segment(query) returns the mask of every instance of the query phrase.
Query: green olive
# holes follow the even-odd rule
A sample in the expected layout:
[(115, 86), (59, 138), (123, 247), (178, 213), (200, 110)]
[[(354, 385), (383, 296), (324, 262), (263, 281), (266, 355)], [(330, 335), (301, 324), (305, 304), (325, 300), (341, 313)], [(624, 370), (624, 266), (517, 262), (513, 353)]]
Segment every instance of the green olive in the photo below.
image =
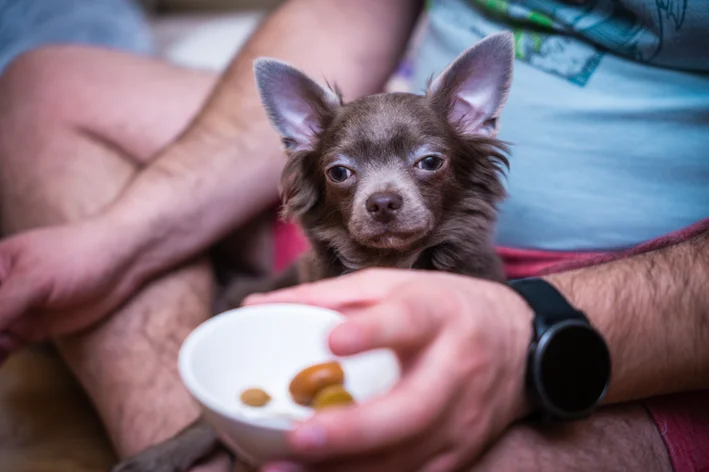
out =
[(332, 385), (320, 390), (314, 399), (312, 405), (315, 410), (319, 410), (330, 407), (350, 405), (355, 403), (351, 394), (345, 389), (343, 385)]
[(241, 394), (240, 398), (243, 403), (249, 406), (256, 407), (260, 407), (264, 406), (270, 402), (271, 397), (268, 393), (263, 390), (259, 388), (251, 388), (246, 390)]
[(296, 403), (303, 406), (310, 406), (318, 392), (326, 387), (344, 383), (344, 372), (338, 361), (331, 361), (329, 362), (313, 365), (299, 372), (292, 380), (289, 387), (290, 394)]

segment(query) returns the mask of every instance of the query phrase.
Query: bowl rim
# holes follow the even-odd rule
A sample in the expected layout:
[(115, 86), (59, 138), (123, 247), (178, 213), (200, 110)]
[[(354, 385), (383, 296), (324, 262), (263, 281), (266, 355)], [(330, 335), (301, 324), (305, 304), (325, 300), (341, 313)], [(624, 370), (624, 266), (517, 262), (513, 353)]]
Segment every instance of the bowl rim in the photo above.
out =
[(202, 387), (190, 365), (193, 354), (202, 339), (227, 319), (233, 316), (243, 316), (245, 311), (256, 311), (283, 308), (313, 313), (320, 313), (329, 315), (340, 321), (345, 319), (344, 315), (332, 309), (312, 305), (293, 303), (271, 303), (267, 304), (244, 306), (224, 311), (213, 316), (201, 323), (187, 335), (180, 348), (178, 355), (178, 371), (184, 385), (190, 394), (200, 403), (221, 416), (240, 423), (247, 424), (260, 428), (272, 430), (285, 431), (292, 430), (292, 426), (265, 424), (257, 418), (249, 418), (225, 407), (206, 389)]

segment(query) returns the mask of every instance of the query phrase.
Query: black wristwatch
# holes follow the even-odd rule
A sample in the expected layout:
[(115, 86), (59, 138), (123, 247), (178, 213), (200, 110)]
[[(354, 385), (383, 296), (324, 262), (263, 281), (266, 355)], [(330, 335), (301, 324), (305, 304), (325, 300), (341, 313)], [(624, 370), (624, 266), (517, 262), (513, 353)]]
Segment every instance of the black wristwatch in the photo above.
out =
[(529, 349), (526, 373), (526, 385), (534, 411), (533, 415), (544, 421), (574, 420), (586, 417), (593, 412), (605, 395), (610, 381), (611, 367), (610, 353), (604, 338), (590, 323), (584, 313), (572, 307), (553, 285), (540, 278), (509, 280), (508, 285), (524, 298), (534, 312), (533, 334)]

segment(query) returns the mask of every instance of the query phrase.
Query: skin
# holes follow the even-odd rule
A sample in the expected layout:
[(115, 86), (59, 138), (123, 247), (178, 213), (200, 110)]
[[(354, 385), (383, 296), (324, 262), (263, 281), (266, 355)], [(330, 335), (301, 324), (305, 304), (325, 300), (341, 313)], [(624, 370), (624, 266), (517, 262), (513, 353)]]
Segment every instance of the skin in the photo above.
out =
[[(196, 417), (197, 409), (180, 382), (174, 367), (177, 349), (188, 332), (210, 315), (212, 277), (201, 253), (220, 238), (275, 204), (283, 154), (256, 95), (251, 63), (257, 55), (280, 57), (314, 74), (335, 77), (348, 99), (378, 91), (397, 63), (417, 13), (417, 6), (407, 1), (379, 2), (375, 0), (344, 6), (329, 0), (290, 0), (267, 19), (220, 78), (118, 53), (81, 47), (52, 47), (30, 53), (18, 59), (0, 79), (0, 131), (2, 232), (11, 236), (0, 242), (0, 358), (20, 348), (25, 343), (49, 338), (56, 341), (64, 358), (93, 401), (120, 457), (129, 456), (176, 433)], [(208, 470), (225, 470), (223, 459)]]
[[(15, 260), (29, 256), (6, 254), (4, 264), (0, 329), (21, 340), (76, 330), (76, 324), (62, 327), (65, 317), (45, 316), (42, 323), (15, 324), (28, 310), (43, 311), (71, 308), (72, 316), (91, 323), (106, 315), (146, 281), (199, 255), (218, 239), (277, 202), (277, 185), (284, 158), (276, 135), (267, 120), (256, 91), (252, 68), (254, 58), (264, 55), (278, 56), (313, 74), (336, 78), (347, 98), (377, 92), (395, 67), (418, 11), (410, 1), (381, 2), (370, 0), (372, 7), (359, 3), (343, 7), (330, 0), (292, 0), (272, 14), (235, 58), (209, 95), (199, 94), (201, 110), (183, 111), (179, 126), (157, 136), (151, 148), (131, 146), (121, 141), (134, 139), (139, 127), (132, 116), (122, 116), (121, 129), (134, 132), (120, 134), (91, 122), (107, 104), (107, 96), (93, 106), (89, 92), (77, 92), (88, 97), (79, 104), (99, 108), (86, 116), (70, 117), (67, 124), (90, 129), (78, 135), (106, 135), (108, 145), (131, 152), (142, 151), (141, 170), (128, 178), (119, 198), (110, 199), (99, 213), (62, 228), (55, 227), (21, 235), (33, 253), (42, 242), (69, 239), (81, 234), (83, 248), (92, 243), (118, 248), (85, 264), (67, 264), (61, 278), (56, 274), (41, 275), (39, 268), (21, 267)], [(22, 171), (17, 149), (5, 152), (9, 161), (8, 181)], [(21, 89), (32, 68), (16, 65), (30, 70), (17, 72), (4, 96)], [(169, 80), (176, 72), (157, 71), (153, 80)], [(13, 194), (6, 199), (7, 211), (13, 212), (14, 200), (22, 197)], [(50, 101), (50, 106), (73, 108), (78, 104)], [(143, 101), (135, 100), (126, 111), (142, 110)], [(158, 103), (177, 100), (177, 96), (157, 95)], [(8, 221), (6, 232), (13, 233), (23, 228)], [(372, 18), (377, 18), (377, 33), (370, 34)], [(66, 247), (64, 252), (79, 257), (76, 247)], [(15, 253), (11, 246), (22, 244), (8, 239), (9, 249), (3, 253)], [(15, 112), (21, 115), (24, 109), (14, 101)], [(101, 288), (92, 282), (97, 277), (105, 283)], [(5, 134), (13, 140), (12, 122)], [(48, 254), (41, 255), (56, 259), (67, 256)], [(47, 218), (53, 226), (64, 221)], [(209, 156), (210, 166), (203, 166), (205, 156)], [(290, 41), (280, 40), (287, 31)], [(14, 346), (6, 340), (6, 351)]]
[[(87, 279), (99, 281), (98, 286), (113, 286), (93, 263), (102, 252), (115, 253), (123, 245), (105, 231), (100, 244), (78, 226), (55, 226), (46, 230), (32, 231), (43, 224), (58, 225), (98, 212), (116, 198), (167, 136), (176, 134), (200, 105), (214, 81), (212, 77), (117, 53), (110, 54), (82, 48), (56, 48), (27, 55), (2, 77), (0, 107), (10, 113), (0, 129), (2, 164), (2, 180), (3, 232), (21, 233), (0, 243), (5, 281), (0, 287), (6, 299), (17, 294), (9, 283), (10, 277), (39, 285), (47, 282), (39, 276), (61, 278), (65, 286), (88, 288)], [(207, 318), (211, 291), (211, 275), (204, 261), (195, 261), (149, 283), (110, 318), (88, 330), (78, 329), (96, 320), (73, 306), (81, 306), (81, 299), (63, 296), (60, 303), (48, 303), (46, 312), (36, 312), (22, 320), (35, 338), (53, 336), (62, 357), (91, 398), (118, 455), (131, 454), (175, 432), (197, 415), (197, 410), (181, 385), (173, 364), (180, 343), (193, 326)], [(102, 88), (91, 84), (107, 84), (115, 93), (129, 97), (136, 90), (156, 101), (150, 110), (131, 117), (130, 107), (105, 113), (99, 108), (75, 106), (77, 100), (101, 106), (109, 97)], [(176, 103), (179, 95), (182, 120), (162, 116), (158, 102)], [(47, 110), (47, 96), (57, 89), (67, 91), (59, 96), (75, 98), (73, 102), (55, 103)], [(110, 136), (110, 131), (126, 133), (133, 147), (119, 147)], [(41, 77), (40, 70), (52, 77), (52, 84), (28, 82), (28, 77)], [(156, 80), (167, 74), (181, 78), (166, 86)], [(91, 133), (76, 133), (76, 122), (92, 126)], [(66, 62), (75, 65), (74, 73), (63, 67)], [(97, 255), (85, 248), (101, 248)], [(151, 130), (152, 136), (142, 135), (141, 130)], [(73, 159), (58, 160), (64, 154)]]
[[(362, 471), (411, 470), (438, 471), (455, 470), (476, 460), (499, 434), (531, 412), (523, 388), (526, 355), (531, 335), (532, 312), (523, 299), (505, 285), (456, 275), (425, 272), (373, 269), (342, 277), (247, 298), (246, 304), (290, 302), (322, 306), (343, 312), (350, 318), (332, 331), (328, 342), (334, 355), (349, 355), (376, 348), (393, 348), (404, 367), (402, 379), (388, 394), (352, 408), (319, 413), (295, 430), (289, 438), (299, 463), (265, 465), (266, 472), (326, 470)], [(709, 229), (689, 240), (666, 248), (587, 268), (546, 276), (577, 308), (582, 309), (610, 344), (613, 377), (604, 404), (613, 405), (660, 395), (709, 388), (709, 352), (703, 348), (709, 340), (709, 322), (705, 313), (709, 302)], [(498, 451), (523, 436), (527, 445), (551, 443), (542, 428), (516, 425), (477, 467), (483, 471), (498, 459), (504, 464), (511, 460)], [(658, 440), (644, 427), (637, 428), (657, 459), (647, 470), (667, 470), (667, 460), (658, 454)], [(633, 408), (614, 408), (637, 422), (643, 415)], [(604, 423), (614, 410), (607, 410), (605, 416), (586, 421), (588, 427)], [(567, 426), (571, 433), (584, 435), (583, 423)], [(552, 455), (547, 452), (538, 455), (540, 463), (548, 463)], [(603, 459), (594, 458), (596, 468)], [(623, 443), (633, 443), (625, 436)]]
[[(377, 91), (397, 62), (417, 11), (417, 5), (404, 0), (350, 4), (323, 0), (291, 0), (269, 17), (215, 85), (213, 77), (122, 54), (76, 47), (50, 48), (25, 55), (0, 80), (0, 133), (2, 233), (16, 235), (0, 242), (0, 349), (8, 353), (30, 340), (56, 339), (66, 360), (94, 402), (121, 456), (129, 455), (174, 433), (197, 415), (171, 366), (182, 337), (208, 315), (210, 274), (199, 255), (215, 241), (275, 202), (277, 177), (282, 165), (280, 146), (261, 109), (253, 84), (251, 60), (260, 55), (279, 57), (314, 75), (335, 78), (348, 99)], [(511, 450), (541, 458), (560, 451), (587, 450), (602, 436), (589, 429), (597, 423), (581, 423), (572, 445), (549, 441), (537, 431), (512, 430), (485, 456), (481, 466)], [(656, 451), (659, 437), (645, 416), (621, 409), (603, 417), (603, 438)], [(646, 337), (630, 343), (626, 349), (637, 354)], [(654, 470), (667, 470), (666, 457), (658, 457)], [(685, 332), (677, 325), (670, 332), (696, 336), (695, 326)], [(480, 451), (481, 433), (465, 451)], [(93, 70), (95, 80), (80, 80), (87, 70)], [(499, 429), (498, 418), (486, 424), (490, 431)], [(679, 355), (670, 362), (691, 361), (691, 356)], [(628, 360), (626, 381), (635, 378)], [(614, 456), (600, 456), (612, 464), (618, 463)], [(213, 464), (211, 470), (223, 470), (224, 464)], [(684, 374), (684, 368), (669, 373)], [(337, 457), (337, 447), (328, 452)]]

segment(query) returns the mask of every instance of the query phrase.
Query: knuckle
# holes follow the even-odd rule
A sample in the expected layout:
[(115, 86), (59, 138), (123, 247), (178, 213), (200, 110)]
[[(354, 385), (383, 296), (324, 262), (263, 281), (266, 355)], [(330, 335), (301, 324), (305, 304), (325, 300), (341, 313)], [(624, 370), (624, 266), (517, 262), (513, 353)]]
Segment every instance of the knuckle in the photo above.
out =
[(360, 270), (351, 275), (353, 275), (360, 279), (381, 279), (383, 276), (382, 272), (385, 270), (380, 268), (374, 267), (368, 267)]
[(427, 337), (434, 331), (434, 325), (430, 310), (422, 310), (420, 305), (416, 305), (411, 299), (404, 304), (399, 306), (396, 315), (398, 319), (399, 331), (408, 334), (406, 337), (409, 342), (415, 342)]

